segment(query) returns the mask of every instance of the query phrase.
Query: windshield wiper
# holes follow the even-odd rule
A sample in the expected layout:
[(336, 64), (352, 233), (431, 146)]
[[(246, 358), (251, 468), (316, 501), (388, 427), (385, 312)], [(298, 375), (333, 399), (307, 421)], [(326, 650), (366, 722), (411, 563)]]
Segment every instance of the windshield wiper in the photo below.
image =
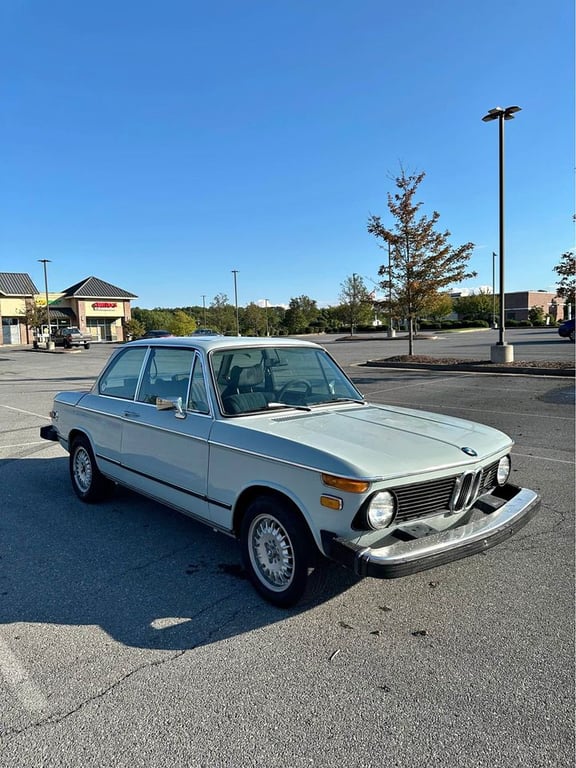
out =
[(299, 410), (308, 411), (308, 412), (312, 410), (310, 406), (302, 405), (293, 405), (285, 403), (279, 402), (270, 402), (267, 404), (267, 408), (272, 409), (283, 409), (287, 408)]

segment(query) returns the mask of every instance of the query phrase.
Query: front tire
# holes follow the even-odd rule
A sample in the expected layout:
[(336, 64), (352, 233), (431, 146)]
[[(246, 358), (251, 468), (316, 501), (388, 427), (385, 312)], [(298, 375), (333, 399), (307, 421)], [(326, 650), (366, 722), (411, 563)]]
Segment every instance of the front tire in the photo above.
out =
[(243, 563), (253, 585), (260, 595), (269, 602), (280, 607), (289, 607), (298, 602), (306, 590), (309, 566), (312, 560), (312, 543), (309, 531), (298, 511), (282, 499), (271, 496), (260, 496), (249, 504), (242, 522), (240, 539)]
[(70, 475), (73, 488), (77, 496), (86, 503), (94, 503), (102, 500), (111, 492), (113, 485), (98, 469), (90, 443), (86, 436), (80, 435), (74, 439), (71, 448), (69, 460)]

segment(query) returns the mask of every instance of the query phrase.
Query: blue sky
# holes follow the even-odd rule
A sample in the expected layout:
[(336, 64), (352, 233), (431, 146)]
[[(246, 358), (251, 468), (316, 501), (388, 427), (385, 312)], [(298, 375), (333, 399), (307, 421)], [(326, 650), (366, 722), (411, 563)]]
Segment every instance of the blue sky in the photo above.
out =
[(420, 0), (407, 4), (368, 0), (224, 0), (220, 2), (128, 0), (0, 0), (0, 271), (23, 271), (43, 288), (42, 258), (48, 258), (50, 290), (60, 290), (91, 274), (137, 294), (139, 307), (200, 305), (222, 292), (234, 299), (233, 269), (237, 270), (238, 303), (267, 299), (273, 306), (305, 293), (322, 305), (337, 303), (342, 281), (354, 272), (375, 281), (384, 255), (365, 227), (370, 213), (389, 221), (386, 201), (400, 167), (427, 173), (418, 195), (427, 214), (436, 209), (455, 246), (471, 240), (476, 245), (470, 264), (479, 274), (465, 286), (492, 285), (492, 252), (498, 250), (498, 126), (480, 121), (489, 108), (519, 104), (523, 111), (506, 124), (506, 290), (551, 289), (561, 254), (574, 246), (574, 16), (572, 0), (485, 0), (480, 4), (455, 0)]

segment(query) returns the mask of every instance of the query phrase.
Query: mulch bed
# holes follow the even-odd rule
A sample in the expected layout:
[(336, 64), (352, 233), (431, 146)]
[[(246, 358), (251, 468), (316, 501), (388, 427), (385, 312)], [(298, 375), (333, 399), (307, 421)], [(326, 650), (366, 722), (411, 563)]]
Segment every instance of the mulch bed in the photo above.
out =
[(450, 367), (473, 366), (514, 369), (519, 368), (523, 369), (527, 368), (558, 369), (568, 371), (574, 371), (574, 364), (566, 361), (515, 361), (507, 363), (493, 363), (489, 360), (468, 360), (460, 358), (440, 358), (423, 355), (400, 355), (369, 361), (373, 363), (392, 363), (417, 364), (434, 365)]

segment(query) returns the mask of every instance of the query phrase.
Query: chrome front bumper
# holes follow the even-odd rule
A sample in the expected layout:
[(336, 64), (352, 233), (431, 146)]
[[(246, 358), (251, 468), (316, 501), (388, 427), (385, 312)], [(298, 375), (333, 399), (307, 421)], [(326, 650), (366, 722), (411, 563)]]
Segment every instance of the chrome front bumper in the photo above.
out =
[(392, 540), (390, 535), (368, 548), (346, 539), (336, 538), (324, 533), (323, 542), (327, 556), (351, 568), (359, 575), (380, 578), (395, 578), (419, 572), (482, 552), (505, 540), (526, 524), (536, 513), (540, 505), (540, 496), (531, 490), (508, 485), (492, 494), (481, 498), (474, 512), (481, 517), (447, 530), (405, 540)]

